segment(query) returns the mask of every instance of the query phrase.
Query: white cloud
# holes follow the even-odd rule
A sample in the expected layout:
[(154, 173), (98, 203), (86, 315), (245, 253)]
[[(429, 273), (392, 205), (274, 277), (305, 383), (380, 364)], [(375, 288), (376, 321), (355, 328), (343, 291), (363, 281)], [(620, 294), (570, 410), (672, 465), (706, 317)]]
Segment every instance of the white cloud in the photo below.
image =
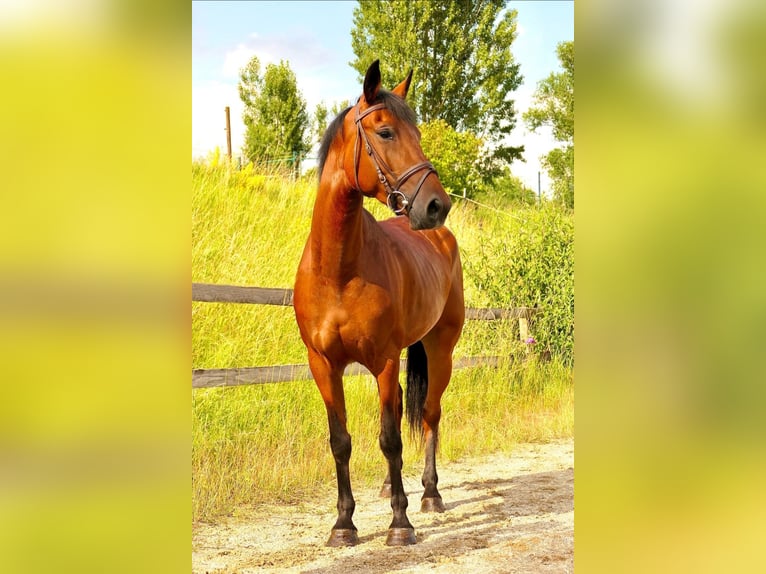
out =
[(250, 34), (246, 43), (240, 43), (233, 49), (226, 53), (223, 64), (222, 73), (225, 77), (236, 78), (240, 70), (254, 55), (258, 58), (263, 69), (269, 64), (277, 64), (283, 60), (289, 63), (292, 70), (296, 73), (333, 66), (337, 63), (344, 65), (331, 51), (324, 47), (317, 37), (309, 31), (295, 30), (288, 34), (270, 35)]
[(240, 43), (236, 48), (226, 53), (224, 59), (221, 73), (223, 78), (229, 78), (238, 80), (240, 69), (244, 67), (250, 60), (253, 56), (258, 54), (253, 48)]

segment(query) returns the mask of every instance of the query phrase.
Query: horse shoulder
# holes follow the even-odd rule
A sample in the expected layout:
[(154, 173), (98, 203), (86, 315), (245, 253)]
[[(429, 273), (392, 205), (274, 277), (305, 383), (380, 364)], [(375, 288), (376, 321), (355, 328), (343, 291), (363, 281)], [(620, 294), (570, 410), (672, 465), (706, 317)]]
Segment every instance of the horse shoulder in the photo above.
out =
[(438, 251), (444, 255), (448, 256), (453, 260), (459, 256), (459, 252), (457, 240), (453, 233), (447, 228), (447, 227), (443, 226), (438, 229), (427, 231), (428, 236)]

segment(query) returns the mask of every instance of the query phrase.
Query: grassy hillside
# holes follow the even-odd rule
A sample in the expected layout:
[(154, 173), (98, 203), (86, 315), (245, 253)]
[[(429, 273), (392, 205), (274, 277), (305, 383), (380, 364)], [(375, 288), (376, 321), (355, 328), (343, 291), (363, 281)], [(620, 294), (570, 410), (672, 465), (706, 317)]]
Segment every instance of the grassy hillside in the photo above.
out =
[[(193, 391), (193, 490), (195, 519), (208, 520), (246, 504), (273, 499), (298, 500), (319, 488), (336, 488), (324, 408), (312, 380), (291, 383)], [(254, 174), (252, 168), (238, 171), (214, 164), (192, 164), (192, 281), (290, 288), (309, 227), (316, 186), (315, 179), (293, 182), (277, 175)], [(554, 353), (551, 361), (511, 361), (499, 369), (474, 368), (456, 372), (444, 399), (440, 461), (513, 448), (514, 442), (570, 435), (573, 428), (573, 384), (567, 351)], [(193, 363), (194, 368), (219, 368), (307, 362), (291, 307), (192, 303)], [(524, 269), (502, 263), (522, 226), (526, 236), (539, 235), (524, 252), (535, 262), (534, 250), (541, 246), (549, 250), (550, 209), (498, 213), (466, 204), (455, 204), (447, 222), (459, 240), (466, 269), (466, 297), (468, 306), (535, 304), (505, 297), (515, 289), (511, 279), (504, 278), (505, 268), (524, 274)], [(382, 482), (385, 466), (377, 441), (379, 428), (376, 386), (371, 375), (346, 378), (349, 423), (353, 441), (352, 480), (354, 484)], [(456, 356), (525, 354), (514, 322), (467, 322)], [(529, 280), (564, 284), (551, 291), (570, 293), (566, 281), (549, 279), (568, 274), (568, 253), (562, 254), (563, 264)], [(405, 439), (405, 474), (418, 477), (422, 470), (422, 451)], [(553, 226), (565, 237), (571, 227), (571, 216), (563, 214), (558, 218), (566, 224)], [(371, 201), (366, 206), (379, 218), (389, 217), (385, 207)], [(534, 324), (532, 333), (541, 341)], [(546, 289), (531, 290), (541, 295)]]

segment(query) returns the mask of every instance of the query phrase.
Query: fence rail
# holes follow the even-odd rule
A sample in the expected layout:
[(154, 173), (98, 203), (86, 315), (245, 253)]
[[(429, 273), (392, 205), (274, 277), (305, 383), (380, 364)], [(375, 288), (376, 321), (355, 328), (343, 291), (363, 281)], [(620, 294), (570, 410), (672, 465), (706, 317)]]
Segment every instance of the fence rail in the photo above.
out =
[[(222, 369), (197, 369), (192, 371), (192, 388), (224, 387), (257, 384), (311, 380), (312, 376), (308, 364), (293, 364), (262, 367), (257, 367)], [(482, 366), (496, 367), (503, 361), (503, 357), (489, 356), (480, 356), (476, 357), (467, 357), (456, 359), (453, 365), (453, 370)], [(357, 362), (347, 366), (343, 375), (356, 375), (369, 374), (368, 370)], [(406, 360), (402, 359), (400, 363), (400, 370), (404, 371), (406, 367)]]
[[(251, 287), (202, 283), (192, 283), (192, 300), (199, 302), (258, 304), (289, 306), (293, 304), (293, 289)], [(531, 318), (540, 311), (537, 307), (517, 307), (515, 308), (466, 308), (466, 320), (487, 320)]]
[(293, 305), (293, 290), (289, 289), (253, 287), (211, 284), (203, 283), (192, 283), (192, 300), (200, 302), (235, 303), (276, 305), (289, 306)]
[[(283, 382), (312, 379), (308, 364), (293, 364), (256, 367), (221, 369), (193, 369), (192, 374), (192, 388), (224, 387), (244, 385)], [(192, 301), (218, 303), (263, 304), (268, 305), (291, 306), (293, 302), (293, 291), (289, 289), (253, 287), (200, 283), (192, 283)], [(540, 312), (539, 308), (520, 307), (507, 309), (497, 308), (466, 308), (466, 320), (489, 320), (516, 319), (519, 323), (519, 334), (521, 341), (526, 341), (528, 334), (528, 322), (532, 317)], [(453, 369), (461, 369), (481, 365), (497, 366), (504, 358), (493, 356), (456, 358)], [(354, 363), (346, 368), (345, 375), (355, 375), (368, 373), (367, 369), (361, 365)], [(400, 369), (404, 370), (406, 365), (403, 359), (400, 364)]]

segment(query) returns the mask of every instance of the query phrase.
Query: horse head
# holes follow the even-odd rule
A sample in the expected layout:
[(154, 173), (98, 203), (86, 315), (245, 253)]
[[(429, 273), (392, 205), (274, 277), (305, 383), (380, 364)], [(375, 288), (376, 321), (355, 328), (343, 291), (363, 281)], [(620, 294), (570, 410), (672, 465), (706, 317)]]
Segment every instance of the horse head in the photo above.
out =
[(344, 164), (347, 173), (352, 172), (351, 182), (366, 196), (374, 197), (391, 208), (396, 214), (409, 216), (411, 229), (417, 230), (438, 228), (443, 224), (451, 207), (451, 202), (440, 181), (434, 168), (425, 156), (420, 144), (420, 132), (416, 125), (414, 113), (405, 101), (412, 77), (412, 72), (390, 92), (381, 88), (381, 77), (378, 59), (366, 71), (362, 94), (356, 104), (346, 115), (344, 126), (344, 141), (354, 143), (348, 146)]

